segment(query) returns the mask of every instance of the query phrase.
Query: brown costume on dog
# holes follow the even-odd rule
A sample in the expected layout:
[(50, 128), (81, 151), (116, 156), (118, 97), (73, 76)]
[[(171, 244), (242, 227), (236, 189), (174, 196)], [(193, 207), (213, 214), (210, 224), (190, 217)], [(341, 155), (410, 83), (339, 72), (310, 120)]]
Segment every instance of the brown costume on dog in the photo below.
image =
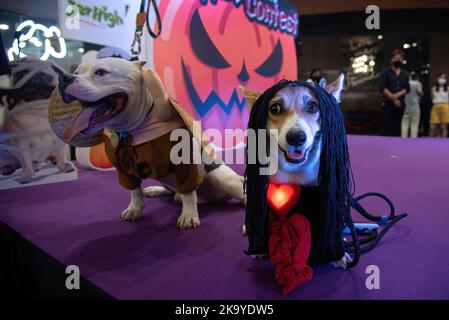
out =
[(134, 146), (132, 146), (132, 136), (120, 139), (120, 143), (115, 149), (112, 145), (109, 138), (105, 137), (105, 149), (108, 157), (112, 164), (116, 167), (119, 177), (119, 181), (122, 186), (127, 189), (132, 190), (139, 187), (143, 179), (147, 178), (156, 179), (166, 176), (170, 174), (174, 174), (176, 181), (176, 191), (183, 194), (191, 192), (197, 189), (203, 181), (200, 164), (182, 164), (174, 165), (170, 160), (170, 154), (171, 148), (179, 141), (170, 141), (170, 137), (171, 131), (153, 140)]

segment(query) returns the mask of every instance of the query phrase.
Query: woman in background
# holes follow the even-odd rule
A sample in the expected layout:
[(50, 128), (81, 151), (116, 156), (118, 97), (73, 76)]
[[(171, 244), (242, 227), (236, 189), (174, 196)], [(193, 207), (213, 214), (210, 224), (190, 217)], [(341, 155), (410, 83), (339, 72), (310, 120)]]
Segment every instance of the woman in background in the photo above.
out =
[(449, 100), (448, 91), (447, 74), (442, 73), (437, 76), (437, 81), (435, 85), (432, 89), (432, 98), (433, 106), (431, 110), (430, 121), (430, 135), (433, 137), (448, 137), (449, 111)]
[(408, 137), (410, 129), (410, 137), (415, 139), (418, 135), (418, 132), (420, 116), (420, 108), (419, 101), (423, 94), (422, 85), (418, 78), (418, 74), (414, 70), (410, 74), (410, 81), (409, 79), (410, 90), (405, 97), (405, 108), (401, 123), (401, 137)]

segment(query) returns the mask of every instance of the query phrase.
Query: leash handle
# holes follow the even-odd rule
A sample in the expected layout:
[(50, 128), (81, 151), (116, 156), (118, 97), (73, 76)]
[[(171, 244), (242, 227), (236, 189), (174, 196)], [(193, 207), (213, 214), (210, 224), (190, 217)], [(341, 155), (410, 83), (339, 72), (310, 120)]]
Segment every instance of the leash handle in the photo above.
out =
[[(149, 0), (148, 2), (146, 16), (146, 24), (147, 30), (151, 37), (155, 39), (161, 34), (162, 26), (161, 18), (160, 15), (159, 10), (156, 3), (156, 0)], [(149, 22), (149, 13), (151, 8), (151, 4), (152, 4), (156, 16), (157, 24), (157, 33), (154, 32), (151, 28)]]

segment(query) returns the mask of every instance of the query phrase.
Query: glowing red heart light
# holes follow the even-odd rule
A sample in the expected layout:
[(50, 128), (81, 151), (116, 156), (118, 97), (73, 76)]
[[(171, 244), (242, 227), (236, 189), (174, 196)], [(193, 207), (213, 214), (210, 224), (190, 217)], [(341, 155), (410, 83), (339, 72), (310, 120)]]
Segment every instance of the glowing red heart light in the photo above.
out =
[(277, 214), (282, 215), (287, 214), (294, 205), (299, 199), (301, 191), (299, 185), (291, 184), (278, 184), (270, 182), (267, 193), (267, 200), (268, 204)]

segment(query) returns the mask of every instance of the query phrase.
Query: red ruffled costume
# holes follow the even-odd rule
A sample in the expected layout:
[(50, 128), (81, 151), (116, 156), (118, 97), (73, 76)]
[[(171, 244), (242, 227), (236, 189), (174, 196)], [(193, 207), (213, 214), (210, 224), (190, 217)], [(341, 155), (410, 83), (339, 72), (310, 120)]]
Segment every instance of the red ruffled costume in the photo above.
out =
[(269, 259), (276, 266), (275, 277), (277, 283), (284, 285), (283, 294), (288, 294), (305, 282), (311, 279), (313, 275), (313, 269), (306, 264), (308, 259), (311, 246), (311, 234), (309, 221), (306, 217), (298, 213), (292, 213), (288, 218), (287, 215), (299, 199), (300, 193), (300, 188), (298, 185), (270, 183), (267, 194), (267, 201), (270, 208), (269, 213)]

